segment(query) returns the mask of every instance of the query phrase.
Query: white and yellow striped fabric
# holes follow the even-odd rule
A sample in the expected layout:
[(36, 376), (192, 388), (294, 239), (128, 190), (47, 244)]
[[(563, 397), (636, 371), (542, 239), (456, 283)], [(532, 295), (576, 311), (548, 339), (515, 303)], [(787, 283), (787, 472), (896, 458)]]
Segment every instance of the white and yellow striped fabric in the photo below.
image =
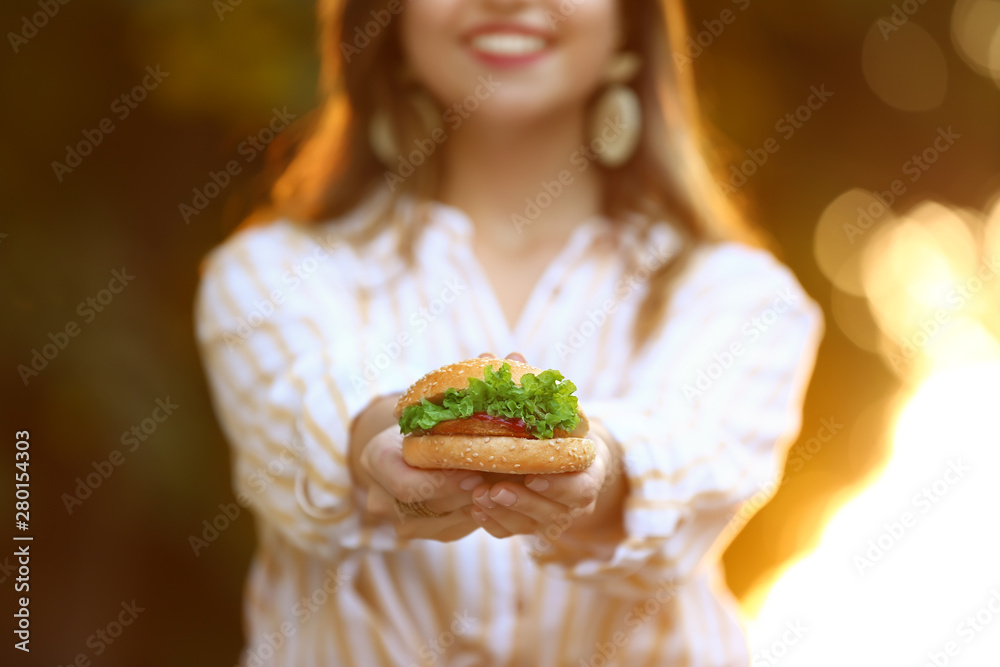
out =
[[(413, 665), (644, 666), (736, 667), (751, 664), (734, 601), (719, 580), (718, 555), (733, 534), (730, 522), (742, 503), (779, 476), (787, 446), (800, 429), (801, 404), (823, 328), (821, 313), (788, 270), (764, 252), (729, 243), (701, 248), (676, 286), (670, 311), (650, 344), (633, 355), (630, 332), (648, 274), (677, 247), (671, 225), (658, 223), (651, 238), (640, 245), (633, 226), (616, 227), (600, 216), (583, 221), (535, 286), (520, 321), (510, 327), (469, 243), (475, 228), (462, 211), (436, 202), (409, 269), (395, 253), (396, 232), (387, 230), (362, 249), (340, 241), (342, 230), (363, 224), (365, 205), (343, 220), (305, 227), (281, 221), (237, 233), (208, 256), (195, 306), (197, 334), (216, 411), (233, 451), (233, 482), (238, 495), (254, 509), (259, 542), (245, 588), (245, 646), (239, 664), (295, 667)], [(617, 546), (574, 545), (568, 562), (546, 558), (544, 535), (496, 539), (480, 529), (457, 542), (398, 541), (391, 526), (361, 526), (347, 462), (349, 424), (373, 397), (401, 391), (428, 370), (488, 351), (500, 356), (519, 350), (533, 366), (558, 369), (577, 385), (581, 407), (623, 444), (629, 492), (624, 519), (628, 538)], [(617, 233), (624, 241), (618, 249), (605, 241)], [(545, 534), (559, 538), (558, 525)]]

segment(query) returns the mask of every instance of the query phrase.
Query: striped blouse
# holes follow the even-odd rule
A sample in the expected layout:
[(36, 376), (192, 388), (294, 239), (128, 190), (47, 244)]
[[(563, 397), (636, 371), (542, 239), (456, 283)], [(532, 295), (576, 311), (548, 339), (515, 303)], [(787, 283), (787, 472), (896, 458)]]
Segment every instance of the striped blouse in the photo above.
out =
[[(463, 211), (432, 202), (430, 220), (416, 241), (414, 265), (408, 266), (395, 254), (396, 232), (388, 229), (360, 248), (343, 241), (343, 230), (362, 226), (367, 203), (340, 221), (306, 227), (281, 220), (237, 233), (207, 256), (195, 306), (197, 335), (218, 418), (233, 450), (233, 483), (239, 500), (253, 510), (259, 539), (246, 584), (242, 665), (470, 666), (474, 665), (589, 666), (688, 665), (698, 667), (748, 666), (751, 660), (735, 602), (720, 579), (718, 556), (734, 534), (738, 508), (780, 474), (787, 446), (800, 429), (801, 404), (823, 328), (821, 314), (790, 272), (765, 252), (730, 243), (699, 249), (676, 285), (670, 308), (649, 344), (634, 353), (629, 334), (650, 273), (676, 250), (678, 237), (669, 223), (659, 222), (642, 242), (634, 223), (616, 227), (600, 215), (581, 222), (538, 281), (518, 322), (511, 328), (469, 242), (475, 229)], [(558, 369), (577, 385), (581, 406), (622, 444), (629, 491), (624, 511), (625, 539), (617, 545), (574, 545), (556, 562), (546, 546), (560, 532), (497, 539), (480, 529), (453, 543), (397, 539), (393, 527), (361, 525), (347, 461), (349, 425), (373, 398), (401, 391), (430, 369), (484, 352), (520, 351), (533, 366)]]

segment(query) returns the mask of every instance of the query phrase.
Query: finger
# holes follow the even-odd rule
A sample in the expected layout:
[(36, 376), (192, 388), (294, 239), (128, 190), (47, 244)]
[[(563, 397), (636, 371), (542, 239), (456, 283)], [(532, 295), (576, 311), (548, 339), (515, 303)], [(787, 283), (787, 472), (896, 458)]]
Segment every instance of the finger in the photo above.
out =
[(495, 355), (489, 352), (486, 352), (479, 355), (478, 354), (478, 358), (495, 358)]
[(515, 352), (511, 352), (513, 353), (508, 354), (506, 358), (512, 360), (518, 361), (523, 363), (527, 363), (525, 357), (521, 353)]
[(478, 523), (473, 521), (467, 517), (466, 522), (452, 527), (436, 534), (432, 539), (442, 542), (451, 542), (462, 538), (472, 533), (480, 527)]
[(465, 511), (457, 511), (442, 517), (436, 518), (415, 517), (407, 516), (394, 523), (397, 536), (402, 539), (438, 539), (442, 537), (448, 537), (450, 541), (471, 532), (478, 526)]
[(383, 488), (376, 484), (372, 484), (368, 489), (365, 508), (368, 513), (377, 517), (388, 519), (396, 517), (394, 498)]
[(516, 483), (509, 483), (494, 484), (486, 493), (484, 485), (473, 492), (473, 499), (476, 507), (483, 511), (494, 521), (513, 533), (520, 534), (527, 534), (542, 530), (550, 525), (567, 526), (578, 516), (588, 512), (584, 510), (574, 510), (559, 503), (554, 502)]
[[(530, 518), (501, 506), (498, 506), (488, 510), (478, 507), (472, 510), (473, 516), (487, 532), (496, 537), (504, 537), (515, 534), (528, 535), (537, 531), (539, 525)], [(485, 520), (480, 517), (480, 513), (485, 516)]]
[(512, 536), (514, 533), (508, 530), (492, 519), (489, 513), (475, 506), (471, 511), (471, 516), (473, 520), (487, 532), (494, 537), (502, 539)]
[(524, 487), (538, 496), (568, 507), (588, 506), (596, 502), (604, 482), (604, 476), (602, 471), (593, 471), (589, 469), (581, 472), (544, 475), (529, 475), (524, 481)]
[(389, 446), (379, 449), (374, 456), (375, 461), (366, 464), (367, 472), (375, 483), (387, 491), (389, 495), (404, 502), (425, 502), (429, 508), (436, 512), (445, 512), (457, 509), (470, 503), (469, 492), (484, 480), (482, 475), (475, 471), (451, 470), (423, 470), (409, 466), (403, 459), (401, 448)]

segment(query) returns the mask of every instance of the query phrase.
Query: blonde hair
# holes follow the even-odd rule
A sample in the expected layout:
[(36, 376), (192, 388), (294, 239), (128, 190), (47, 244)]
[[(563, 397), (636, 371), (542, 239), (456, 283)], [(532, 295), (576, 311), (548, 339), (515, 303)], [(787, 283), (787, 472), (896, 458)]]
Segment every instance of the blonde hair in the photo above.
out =
[[(604, 185), (603, 214), (617, 222), (633, 214), (650, 222), (673, 221), (683, 240), (681, 250), (652, 273), (634, 328), (634, 347), (641, 348), (652, 336), (666, 311), (674, 281), (697, 245), (730, 240), (760, 246), (761, 239), (715, 183), (706, 154), (690, 63), (674, 56), (686, 38), (686, 17), (681, 0), (620, 0), (625, 32), (624, 49), (638, 53), (644, 65), (630, 85), (639, 95), (643, 119), (642, 136), (634, 155), (621, 167), (608, 170), (598, 165)], [(404, 59), (395, 33), (398, 22), (394, 17), (361, 49), (352, 49), (360, 27), (372, 22), (372, 11), (384, 8), (362, 0), (319, 0), (318, 10), (321, 27), (321, 104), (292, 136), (297, 148), (271, 188), (269, 201), (254, 212), (244, 226), (281, 217), (303, 222), (322, 222), (340, 218), (357, 207), (376, 184), (382, 184), (386, 170), (373, 151), (368, 138), (370, 120), (379, 109), (389, 115), (393, 135), (406, 147), (428, 132), (413, 105), (398, 103), (416, 92), (416, 83), (399, 76)], [(421, 219), (396, 220), (392, 214), (399, 196), (407, 192), (419, 201), (435, 198), (442, 171), (442, 151), (436, 151), (400, 185), (355, 241), (363, 244), (389, 225), (400, 225), (399, 254), (412, 263), (413, 241), (424, 225)]]

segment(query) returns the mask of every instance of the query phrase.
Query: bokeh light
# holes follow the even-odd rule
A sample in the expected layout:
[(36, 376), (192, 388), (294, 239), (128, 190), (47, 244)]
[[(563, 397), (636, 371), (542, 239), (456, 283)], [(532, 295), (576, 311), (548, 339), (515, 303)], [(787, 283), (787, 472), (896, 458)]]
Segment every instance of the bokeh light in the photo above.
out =
[(813, 250), (817, 264), (828, 280), (841, 290), (849, 294), (859, 295), (863, 294), (860, 265), (863, 249), (872, 231), (895, 217), (891, 207), (868, 191), (852, 189), (837, 197), (825, 208), (817, 224), (813, 237)]
[(884, 20), (873, 24), (865, 39), (862, 52), (862, 68), (866, 79), (873, 92), (889, 106), (904, 111), (924, 111), (938, 107), (944, 100), (948, 86), (948, 72), (944, 54), (937, 42), (929, 33), (911, 21), (897, 28), (893, 23), (891, 31)]
[[(1000, 535), (985, 509), (996, 504), (996, 481), (989, 473), (1000, 465), (1000, 441), (995, 424), (996, 397), (1000, 394), (1000, 355), (959, 369), (941, 372), (923, 382), (909, 398), (895, 423), (892, 458), (877, 480), (836, 512), (814, 551), (787, 569), (772, 587), (750, 626), (755, 654), (772, 651), (790, 623), (803, 627), (804, 640), (788, 647), (779, 664), (806, 667), (906, 665), (933, 665), (928, 656), (942, 653), (949, 642), (957, 642), (963, 665), (989, 665), (1000, 652), (1000, 633), (957, 628), (967, 617), (976, 615), (1000, 588)], [(991, 615), (994, 624), (1000, 624), (1000, 614)]]
[[(888, 366), (914, 389), (900, 389), (888, 463), (872, 483), (834, 512), (814, 550), (753, 594), (751, 638), (758, 657), (781, 650), (782, 664), (807, 666), (917, 664), (943, 665), (959, 654), (963, 664), (984, 665), (1000, 653), (1000, 635), (964, 621), (987, 609), (993, 594), (1000, 600), (1000, 534), (984, 509), (996, 504), (995, 471), (1000, 469), (1000, 437), (995, 418), (1000, 389), (1000, 252), (997, 244), (1000, 204), (983, 215), (928, 201), (875, 229), (865, 244), (860, 264), (861, 285), (881, 334), (879, 353)], [(841, 327), (859, 339), (856, 326), (845, 322), (858, 307), (834, 296), (834, 312)], [(789, 622), (811, 636), (808, 641), (782, 644)], [(817, 239), (830, 224), (827, 208), (817, 227)], [(1000, 625), (1000, 614), (982, 614)], [(834, 202), (842, 207), (847, 193)]]
[(957, 0), (952, 13), (952, 40), (959, 55), (976, 71), (986, 76), (994, 76), (1000, 83), (1000, 0)]
[[(777, 664), (819, 666), (839, 656), (842, 664), (923, 666), (921, 653), (890, 652), (873, 644), (909, 648), (916, 636), (932, 651), (998, 580), (995, 551), (983, 531), (993, 499), (979, 484), (1000, 475), (992, 445), (976, 434), (996, 434), (995, 361), (1000, 337), (1000, 280), (967, 282), (1000, 247), (1000, 38), (1000, 0), (841, 2), (684, 0), (700, 54), (684, 67), (693, 74), (723, 178), (767, 145), (774, 149), (733, 196), (823, 311), (827, 328), (802, 412), (802, 425), (776, 496), (741, 528), (723, 555), (725, 582), (744, 608), (756, 616), (754, 647), (771, 646), (781, 620), (817, 618), (803, 643)], [(267, 126), (276, 108), (305, 119), (318, 98), (315, 0), (60, 0), (9, 0), (0, 6), (8, 55), (0, 60), (5, 135), (0, 165), (5, 211), (0, 227), (0, 281), (4, 315), (3, 348), (9, 355), (3, 388), (10, 430), (31, 428), (39, 531), (32, 563), (33, 662), (68, 665), (88, 650), (87, 637), (114, 617), (122, 601), (136, 599), (149, 610), (92, 664), (103, 666), (233, 665), (242, 644), (241, 614), (245, 576), (254, 551), (256, 524), (246, 511), (205, 551), (195, 554), (187, 540), (234, 498), (230, 452), (213, 413), (193, 335), (192, 302), (202, 258), (234, 231), (281, 154), (240, 154), (240, 143)], [(942, 474), (947, 455), (967, 456), (977, 469), (881, 563), (858, 580), (851, 558), (910, 506), (913, 492)], [(72, 320), (84, 324), (75, 308), (124, 266), (138, 277), (28, 384), (13, 370)], [(61, 498), (121, 446), (121, 434), (148, 417), (157, 398), (182, 406), (70, 515)], [(57, 181), (52, 167), (106, 117), (116, 125), (72, 173)], [(109, 107), (157, 65), (171, 74), (123, 119)], [(190, 221), (178, 212), (234, 158), (243, 169)], [(832, 93), (815, 113), (794, 115), (816, 87)], [(844, 425), (835, 438), (814, 447), (824, 418)], [(961, 665), (995, 664), (978, 660), (963, 646)], [(935, 329), (931, 321), (942, 308), (948, 321)], [(885, 617), (912, 625), (909, 636)], [(12, 49), (11, 34), (32, 35)]]

